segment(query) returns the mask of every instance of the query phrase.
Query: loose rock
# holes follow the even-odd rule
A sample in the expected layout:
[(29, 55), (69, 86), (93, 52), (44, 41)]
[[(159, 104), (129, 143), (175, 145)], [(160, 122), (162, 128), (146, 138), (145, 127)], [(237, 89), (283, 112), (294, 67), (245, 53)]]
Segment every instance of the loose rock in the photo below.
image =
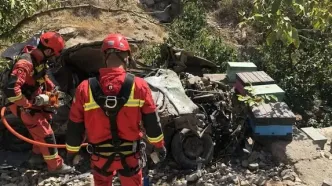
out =
[(283, 180), (295, 181), (296, 177), (295, 173), (291, 170), (289, 169), (287, 169), (281, 172), (281, 176)]
[(249, 170), (253, 171), (258, 170), (259, 166), (259, 164), (257, 163), (250, 163), (248, 169), (249, 167)]
[(196, 182), (199, 178), (200, 177), (196, 174), (198, 173), (193, 173), (193, 174), (186, 176), (186, 180), (190, 182)]
[(284, 184), (285, 185), (290, 186), (294, 186), (297, 184), (295, 182), (288, 180), (287, 180), (283, 182)]
[(10, 177), (7, 173), (2, 173), (1, 175), (1, 179), (10, 181), (12, 179), (11, 175)]
[(266, 186), (284, 186), (284, 185), (281, 181), (277, 181), (269, 180), (268, 182), (267, 180)]
[(251, 184), (246, 180), (242, 180), (240, 183), (241, 186), (249, 186)]
[(229, 179), (232, 183), (237, 184), (239, 181), (239, 179), (237, 175), (233, 175), (229, 177)]
[(16, 184), (10, 183), (8, 184), (3, 185), (5, 186), (16, 186)]
[(241, 164), (243, 166), (241, 167), (247, 168), (249, 164), (249, 161), (247, 160), (243, 160)]
[(186, 186), (187, 184), (185, 181), (177, 180), (174, 185), (175, 186)]
[(332, 186), (332, 179), (326, 179), (325, 181), (324, 179), (322, 186)]
[(261, 186), (265, 185), (267, 181), (267, 178), (264, 176), (260, 176), (256, 182), (255, 183), (256, 185)]

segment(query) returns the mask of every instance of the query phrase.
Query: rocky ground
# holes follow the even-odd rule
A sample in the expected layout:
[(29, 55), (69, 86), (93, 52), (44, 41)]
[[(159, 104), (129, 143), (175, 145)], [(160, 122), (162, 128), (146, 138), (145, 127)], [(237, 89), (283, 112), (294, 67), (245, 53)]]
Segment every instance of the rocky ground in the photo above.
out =
[(328, 139), (323, 149), (316, 143), (302, 132), (299, 130), (295, 130), (293, 136), (293, 140), (291, 143), (282, 141), (275, 141), (268, 145), (267, 146), (273, 154), (274, 157), (280, 162), (284, 162), (294, 166), (294, 168), (304, 182), (311, 186), (320, 186), (318, 185), (328, 186), (332, 185), (332, 148), (331, 144), (332, 134), (332, 127), (323, 128), (317, 130)]
[[(189, 171), (185, 171), (177, 169), (176, 165), (171, 158), (149, 170), (149, 177), (152, 186), (213, 186), (220, 185), (263, 186), (286, 186), (305, 185), (294, 171), (293, 166), (275, 162), (271, 153), (258, 149), (250, 153), (239, 153), (242, 154), (231, 157), (225, 157), (200, 170)], [(92, 176), (89, 171), (88, 161), (84, 161), (77, 167), (77, 171), (71, 174), (55, 176), (48, 174), (45, 168), (34, 170), (28, 169), (21, 166), (17, 168), (9, 166), (0, 166), (1, 179), (0, 185), (5, 186), (33, 186), (37, 185), (54, 186), (64, 185), (73, 186), (86, 186), (93, 185), (92, 180)], [(114, 178), (114, 185), (120, 185), (118, 178)]]
[(241, 158), (226, 158), (213, 164), (205, 169), (191, 173), (186, 173), (172, 169), (168, 166), (162, 171), (154, 170), (150, 170), (150, 175), (153, 185), (165, 185), (184, 186), (188, 185), (197, 186), (236, 185), (248, 186), (251, 185), (263, 186), (267, 185), (269, 186), (273, 185), (278, 186), (286, 185), (290, 186), (297, 185), (305, 185), (299, 178), (291, 166), (275, 163), (272, 159), (272, 154), (262, 151), (254, 151), (248, 156)]

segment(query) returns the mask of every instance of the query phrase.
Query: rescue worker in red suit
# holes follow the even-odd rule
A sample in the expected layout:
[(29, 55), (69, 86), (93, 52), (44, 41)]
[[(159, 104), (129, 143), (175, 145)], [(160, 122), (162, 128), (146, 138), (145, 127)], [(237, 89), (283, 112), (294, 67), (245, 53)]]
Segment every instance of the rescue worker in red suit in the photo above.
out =
[[(33, 108), (33, 100), (35, 96), (41, 94), (43, 90), (50, 91), (54, 90), (55, 86), (46, 74), (46, 63), (49, 58), (53, 56), (58, 56), (64, 47), (64, 41), (60, 34), (53, 32), (45, 32), (40, 37), (40, 41), (37, 47), (26, 46), (21, 53), (18, 59), (14, 65), (8, 80), (7, 87), (4, 91), (10, 104), (9, 108), (12, 113), (21, 119), (29, 131), (34, 140), (46, 143), (56, 144), (55, 137), (50, 124), (51, 118), (52, 120), (51, 114), (39, 109)], [(39, 163), (44, 159), (47, 164), (48, 168), (51, 173), (66, 173), (73, 170), (71, 167), (66, 165), (61, 157), (59, 156), (56, 148), (52, 148), (36, 146), (33, 146), (32, 154), (29, 160), (30, 164)]]
[(100, 68), (98, 77), (85, 80), (77, 87), (74, 100), (70, 111), (69, 122), (67, 128), (66, 144), (67, 152), (67, 161), (71, 163), (79, 150), (85, 131), (89, 142), (87, 149), (91, 154), (91, 166), (93, 173), (95, 186), (108, 186), (112, 185), (112, 179), (116, 172), (119, 174), (121, 185), (128, 186), (142, 186), (142, 167), (144, 163), (142, 160), (146, 161), (146, 157), (142, 142), (142, 133), (140, 129), (140, 124), (142, 119), (148, 140), (154, 147), (154, 151), (159, 155), (159, 159), (163, 161), (166, 156), (166, 149), (164, 145), (163, 134), (150, 89), (146, 81), (140, 78), (125, 72), (131, 54), (129, 44), (125, 37), (120, 34), (109, 34), (103, 41), (102, 47), (106, 68)]

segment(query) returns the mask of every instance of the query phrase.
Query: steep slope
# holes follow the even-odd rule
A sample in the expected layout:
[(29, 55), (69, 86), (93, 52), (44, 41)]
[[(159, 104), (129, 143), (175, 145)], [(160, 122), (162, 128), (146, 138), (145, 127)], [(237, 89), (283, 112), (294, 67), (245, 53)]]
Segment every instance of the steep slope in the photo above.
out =
[[(73, 37), (77, 39), (71, 39), (67, 44), (67, 46), (71, 46), (81, 42), (92, 41), (101, 39), (111, 32), (119, 32), (127, 36), (141, 40), (145, 40), (151, 42), (161, 42), (166, 35), (164, 28), (148, 15), (139, 7), (140, 5), (136, 0), (129, 0), (118, 4), (113, 0), (102, 0), (100, 1), (87, 1), (91, 6), (82, 1), (76, 4), (75, 2), (71, 2), (71, 5), (64, 5), (67, 7), (60, 10), (52, 11), (36, 16), (36, 18), (25, 22), (22, 26), (17, 29), (15, 33), (23, 33), (26, 35), (30, 36), (34, 33), (40, 30), (58, 30), (69, 27), (75, 29)], [(73, 8), (68, 8), (70, 6)]]

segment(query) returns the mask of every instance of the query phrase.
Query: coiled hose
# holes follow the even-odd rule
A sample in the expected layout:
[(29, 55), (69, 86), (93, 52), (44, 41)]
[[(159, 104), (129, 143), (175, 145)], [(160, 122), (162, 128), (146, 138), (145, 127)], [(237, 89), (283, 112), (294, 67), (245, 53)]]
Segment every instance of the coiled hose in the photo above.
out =
[[(5, 127), (14, 135), (20, 139), (28, 143), (38, 146), (54, 148), (66, 148), (66, 145), (64, 144), (50, 144), (37, 141), (30, 139), (20, 134), (13, 129), (7, 121), (5, 117), (5, 115), (6, 107), (2, 107), (1, 112), (1, 119)], [(81, 147), (87, 146), (88, 145), (87, 143), (83, 143), (82, 145), (81, 143)]]

